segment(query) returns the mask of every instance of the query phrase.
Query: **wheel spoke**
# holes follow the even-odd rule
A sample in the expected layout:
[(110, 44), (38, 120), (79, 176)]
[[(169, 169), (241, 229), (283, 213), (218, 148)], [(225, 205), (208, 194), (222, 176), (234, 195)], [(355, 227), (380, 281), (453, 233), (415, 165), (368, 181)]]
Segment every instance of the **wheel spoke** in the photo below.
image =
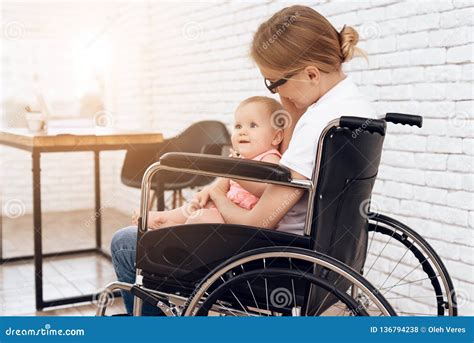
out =
[(340, 316), (344, 314), (345, 313), (345, 309), (340, 307), (336, 307), (340, 309), (340, 313), (339, 311), (337, 316)]
[[(443, 295), (437, 295), (435, 296), (432, 295), (428, 296), (423, 296), (411, 297), (410, 295), (410, 299), (415, 299), (430, 298), (434, 298), (432, 297), (439, 298), (443, 298)], [(406, 299), (406, 296), (401, 296), (397, 297), (385, 297), (386, 300), (401, 299)]]
[[(247, 284), (251, 293), (253, 299), (255, 304), (259, 311), (260, 309), (259, 307), (253, 291), (253, 290), (249, 281), (247, 281)], [(242, 264), (241, 267), (241, 268), (245, 274), (245, 270)]]
[[(269, 304), (268, 291), (268, 286), (267, 279), (266, 277), (264, 278), (265, 284), (266, 301), (266, 305), (268, 313), (267, 315), (268, 317), (270, 312), (269, 308)], [(264, 269), (266, 269), (266, 261), (267, 260), (263, 259)]]
[(404, 314), (412, 316), (414, 315), (421, 316), (432, 316), (431, 314), (423, 313), (413, 312), (399, 311), (396, 313), (400, 314)]
[(395, 266), (387, 277), (384, 281), (380, 287), (382, 288), (393, 273), (398, 265), (399, 265), (410, 249), (413, 245), (414, 243), (413, 241), (410, 245), (410, 247), (408, 247), (402, 256), (398, 261)]
[(376, 233), (376, 228), (377, 230), (378, 224), (379, 223), (377, 220), (376, 225), (371, 238), (369, 243), (367, 251), (371, 251), (370, 250), (372, 243), (373, 240)]
[(249, 316), (249, 314), (246, 309), (235, 294), (231, 289), (230, 292), (237, 301), (247, 315)]
[[(318, 308), (315, 312), (315, 314), (319, 312), (323, 305), (326, 301), (330, 294), (330, 292), (327, 292), (327, 294), (321, 303)], [(336, 281), (334, 282), (334, 286), (336, 286), (338, 282), (342, 275), (339, 275)]]
[[(400, 284), (400, 282), (405, 280), (413, 271), (415, 271), (418, 266), (417, 264), (416, 266), (415, 266), (395, 284), (390, 287), (389, 288), (384, 294), (389, 291), (393, 288), (397, 286), (405, 285), (408, 284), (432, 278), (432, 277), (423, 278), (418, 280), (413, 281)], [(388, 288), (389, 287), (384, 287), (386, 288), (380, 288), (380, 290)], [(425, 259), (421, 264), (425, 262), (428, 259)], [(435, 275), (438, 276), (440, 275)]]
[[(366, 309), (369, 313), (379, 313), (378, 316), (384, 315), (383, 314), (383, 313), (377, 305), (370, 299), (369, 299), (367, 304)], [(369, 314), (372, 316), (375, 314)]]
[[(230, 292), (242, 308), (245, 312), (248, 316), (249, 315), (246, 309), (242, 304), (235, 294), (232, 290), (229, 290)], [(226, 282), (224, 278), (223, 277), (222, 275), (220, 278), (224, 283)]]
[(423, 278), (411, 281), (406, 282), (399, 284), (394, 285), (383, 288), (381, 288), (380, 287), (379, 292), (380, 290), (389, 289), (382, 294), (385, 295), (385, 294), (396, 286), (401, 286), (411, 284), (422, 281), (426, 280), (430, 280), (434, 278), (439, 277), (438, 273), (437, 275), (430, 277)]
[(382, 249), (379, 254), (373, 262), (366, 274), (365, 276), (367, 279), (367, 275), (369, 274), (376, 262), (380, 257), (390, 241), (391, 241), (395, 233), (395, 231), (393, 231), (389, 238)]
[(226, 306), (221, 303), (220, 302), (218, 306), (222, 307), (226, 310), (230, 312), (232, 314), (237, 317), (237, 314), (230, 308)]
[[(341, 314), (343, 315), (347, 310), (348, 312), (348, 307), (345, 305), (343, 303), (341, 307), (341, 305), (337, 305), (337, 303), (332, 306), (332, 307), (336, 308), (340, 310), (341, 311), (337, 313), (337, 316), (341, 316)], [(326, 311), (328, 311), (332, 308), (330, 308)]]
[[(295, 288), (294, 284), (294, 280), (295, 279), (291, 278), (292, 287), (292, 291), (294, 303), (294, 307), (297, 307), (296, 300)], [(294, 269), (292, 267), (292, 262), (291, 258), (289, 258), (290, 268), (290, 270)]]
[[(233, 316), (237, 316), (232, 310), (224, 305), (220, 304), (218, 305), (221, 306), (225, 308), (225, 309), (229, 311), (233, 314), (235, 315)], [(224, 276), (220, 276), (220, 278), (224, 283), (226, 282), (224, 278), (222, 277)], [(234, 295), (232, 291), (231, 292), (239, 303), (240, 304), (239, 300), (236, 298), (235, 293)], [(209, 296), (209, 295), (206, 291), (205, 293)], [(245, 311), (245, 308), (244, 309), (244, 310), (246, 313), (247, 311)], [(243, 307), (242, 304), (241, 306)]]

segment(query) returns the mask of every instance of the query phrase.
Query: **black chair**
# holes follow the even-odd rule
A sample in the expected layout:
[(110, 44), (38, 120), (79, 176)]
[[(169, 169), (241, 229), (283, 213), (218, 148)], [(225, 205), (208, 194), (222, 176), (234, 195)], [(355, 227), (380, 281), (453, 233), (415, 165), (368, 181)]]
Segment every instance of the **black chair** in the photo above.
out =
[[(405, 314), (406, 299), (418, 305), (421, 298), (430, 302), (431, 315), (457, 315), (455, 292), (449, 275), (437, 254), (421, 236), (403, 224), (383, 215), (371, 213), (369, 209), (372, 190), (378, 171), (387, 122), (422, 126), (422, 117), (389, 113), (381, 120), (353, 117), (342, 117), (329, 123), (319, 138), (312, 180), (293, 180), (289, 168), (268, 163), (196, 154), (172, 153), (164, 155), (144, 175), (138, 232), (137, 253), (137, 280), (134, 285), (118, 282), (110, 283), (100, 297), (97, 315), (105, 315), (107, 294), (117, 289), (128, 290), (135, 296), (134, 315), (140, 315), (143, 301), (159, 308), (167, 315), (207, 315), (211, 313), (254, 316), (263, 315), (390, 315)], [(150, 231), (144, 224), (147, 220), (148, 183), (156, 172), (160, 175), (170, 171), (264, 182), (302, 189), (308, 192), (307, 212), (303, 236), (261, 228), (232, 224), (200, 224), (181, 225)], [(383, 240), (388, 241), (375, 259), (383, 258), (383, 268), (394, 255), (382, 256), (388, 242), (399, 242), (401, 258), (392, 271), (385, 271), (396, 277), (388, 286), (383, 280), (376, 288), (368, 278), (372, 267), (366, 263), (371, 246)], [(387, 291), (407, 284), (407, 276), (414, 273), (422, 284), (421, 293), (384, 298)], [(399, 264), (406, 255), (411, 257), (414, 264), (413, 268)]]
[[(125, 185), (136, 188), (141, 188), (143, 176), (147, 168), (152, 164), (160, 159), (160, 157), (169, 152), (178, 152), (195, 153), (217, 155), (222, 155), (225, 147), (230, 145), (230, 136), (228, 131), (224, 124), (218, 121), (202, 121), (192, 125), (178, 135), (169, 139), (164, 140), (161, 144), (153, 147), (135, 148), (128, 149), (124, 161), (121, 174), (121, 180)], [(152, 182), (151, 187), (155, 192), (155, 196), (158, 197), (158, 210), (164, 210), (164, 191), (173, 191), (173, 196), (172, 207), (181, 206), (183, 199), (182, 190), (186, 188), (201, 187), (211, 182), (214, 178), (205, 176), (186, 174), (170, 173), (166, 173), (160, 176), (160, 180), (155, 177)], [(152, 207), (153, 200), (149, 206)]]

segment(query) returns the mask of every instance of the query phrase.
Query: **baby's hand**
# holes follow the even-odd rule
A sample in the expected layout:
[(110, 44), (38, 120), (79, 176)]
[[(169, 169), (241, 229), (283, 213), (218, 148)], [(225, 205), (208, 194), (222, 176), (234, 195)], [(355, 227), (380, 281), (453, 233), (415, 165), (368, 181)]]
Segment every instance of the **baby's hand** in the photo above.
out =
[(230, 153), (229, 157), (238, 158), (242, 158), (242, 156), (237, 151), (232, 148), (230, 149)]
[(198, 206), (196, 207), (202, 208), (205, 206), (210, 199), (209, 191), (209, 187), (205, 187), (199, 192), (195, 194), (191, 202)]

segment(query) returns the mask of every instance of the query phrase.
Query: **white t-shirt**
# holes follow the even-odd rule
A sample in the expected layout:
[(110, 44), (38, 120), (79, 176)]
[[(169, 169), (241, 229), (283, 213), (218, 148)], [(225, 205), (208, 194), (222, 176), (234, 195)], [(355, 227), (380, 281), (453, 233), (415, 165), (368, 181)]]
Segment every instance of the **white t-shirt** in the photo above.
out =
[[(331, 120), (339, 118), (342, 116), (356, 116), (368, 118), (376, 118), (374, 110), (369, 101), (359, 90), (350, 77), (346, 77), (320, 98), (316, 103), (309, 107), (297, 122), (288, 148), (281, 158), (280, 163), (285, 166), (309, 179), (311, 178), (314, 166), (319, 138), (323, 130)], [(307, 210), (307, 203), (308, 197), (306, 193), (285, 216), (278, 224), (276, 230), (302, 234)]]

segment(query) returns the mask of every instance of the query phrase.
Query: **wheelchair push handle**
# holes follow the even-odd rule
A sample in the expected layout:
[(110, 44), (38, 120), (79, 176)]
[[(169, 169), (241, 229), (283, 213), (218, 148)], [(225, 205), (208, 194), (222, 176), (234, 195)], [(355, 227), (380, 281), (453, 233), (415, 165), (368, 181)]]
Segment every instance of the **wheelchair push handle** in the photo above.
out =
[(396, 124), (415, 126), (421, 128), (423, 123), (423, 118), (421, 117), (423, 116), (398, 113), (387, 113), (385, 117), (385, 121), (390, 122)]
[(341, 116), (339, 122), (340, 126), (347, 128), (357, 133), (363, 131), (367, 131), (371, 133), (378, 133), (383, 136), (385, 133), (386, 127), (386, 123), (384, 120), (364, 118), (351, 116)]

